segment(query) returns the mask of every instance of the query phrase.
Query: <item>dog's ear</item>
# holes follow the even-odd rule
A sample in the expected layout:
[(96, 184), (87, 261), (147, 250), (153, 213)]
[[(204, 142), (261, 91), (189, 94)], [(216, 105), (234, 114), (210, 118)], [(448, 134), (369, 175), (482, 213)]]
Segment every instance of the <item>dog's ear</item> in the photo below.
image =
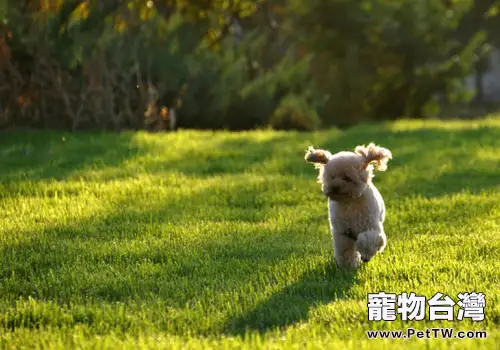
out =
[(332, 156), (331, 153), (325, 150), (318, 149), (314, 149), (311, 145), (306, 151), (305, 158), (306, 161), (310, 163), (314, 164), (317, 166), (321, 166), (326, 164)]
[(375, 163), (375, 169), (381, 171), (385, 171), (387, 168), (387, 162), (392, 159), (392, 155), (391, 151), (385, 148), (378, 146), (371, 142), (368, 146), (357, 146), (355, 149), (355, 153), (359, 154), (365, 158), (365, 162), (364, 166), (365, 170), (371, 163)]

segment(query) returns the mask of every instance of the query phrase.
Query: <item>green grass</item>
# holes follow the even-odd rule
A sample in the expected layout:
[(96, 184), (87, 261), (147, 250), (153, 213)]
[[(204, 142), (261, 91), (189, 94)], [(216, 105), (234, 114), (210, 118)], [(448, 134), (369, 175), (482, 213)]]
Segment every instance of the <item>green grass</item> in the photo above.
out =
[[(182, 131), (168, 134), (120, 133), (0, 132), (0, 348), (180, 348), (310, 348), (351, 349), (408, 348), (496, 348), (500, 342), (500, 118), (477, 121), (407, 121), (312, 133), (260, 131), (239, 133)], [(328, 226), (326, 203), (315, 180), (315, 170), (303, 160), (304, 151), (309, 144), (336, 152), (373, 141), (391, 149), (394, 157), (386, 173), (378, 173), (375, 181), (386, 201), (388, 246), (384, 253), (356, 271), (338, 271), (332, 262), (332, 243)], [(380, 291), (395, 293), (412, 292), (429, 297), (440, 291), (456, 299), (457, 293), (468, 291), (484, 292), (487, 302), (484, 322), (458, 321), (368, 322), (367, 294)], [(411, 328), (453, 327), (457, 330), (488, 330), (488, 339), (468, 340), (451, 339), (369, 340), (364, 332), (371, 329), (402, 329)]]

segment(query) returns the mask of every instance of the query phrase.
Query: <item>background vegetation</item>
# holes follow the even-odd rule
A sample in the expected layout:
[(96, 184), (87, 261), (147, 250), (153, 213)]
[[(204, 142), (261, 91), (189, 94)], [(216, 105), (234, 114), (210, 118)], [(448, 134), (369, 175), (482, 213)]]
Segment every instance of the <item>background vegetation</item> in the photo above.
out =
[(484, 69), (484, 57), (496, 42), (494, 34), (499, 22), (498, 0), (309, 0), (250, 1), (246, 0), (65, 0), (3, 0), (0, 5), (0, 128), (19, 126), (34, 128), (99, 129), (115, 130), (130, 129), (209, 128), (248, 129), (259, 127), (310, 129), (331, 125), (344, 126), (364, 121), (438, 115), (443, 106), (472, 98), (463, 89), (463, 77)]

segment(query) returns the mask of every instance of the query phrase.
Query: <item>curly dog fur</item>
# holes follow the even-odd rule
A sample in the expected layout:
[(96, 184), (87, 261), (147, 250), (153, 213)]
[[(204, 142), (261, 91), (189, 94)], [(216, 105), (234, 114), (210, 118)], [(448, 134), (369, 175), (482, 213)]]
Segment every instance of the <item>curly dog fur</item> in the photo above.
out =
[(383, 225), (385, 217), (385, 205), (381, 195), (373, 183), (374, 170), (386, 171), (388, 160), (393, 158), (391, 152), (387, 149), (371, 143), (367, 146), (357, 146), (353, 152), (342, 151), (333, 155), (328, 151), (311, 147), (306, 151), (305, 160), (310, 163), (314, 164), (319, 171), (318, 181), (321, 185), (323, 194), (328, 198), (329, 218), (331, 230), (333, 235), (335, 259), (339, 267), (358, 267), (362, 261), (367, 262), (379, 252), (384, 250), (387, 241)]

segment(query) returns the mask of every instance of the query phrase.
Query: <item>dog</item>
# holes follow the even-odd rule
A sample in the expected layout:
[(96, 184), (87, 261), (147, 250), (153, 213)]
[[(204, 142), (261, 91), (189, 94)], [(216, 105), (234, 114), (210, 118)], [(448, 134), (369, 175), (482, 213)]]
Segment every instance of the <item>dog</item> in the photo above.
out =
[(330, 227), (333, 235), (334, 255), (338, 267), (356, 268), (363, 262), (368, 262), (378, 253), (382, 252), (386, 248), (387, 240), (383, 225), (385, 218), (385, 206), (384, 201), (380, 193), (373, 183), (374, 170), (383, 171), (387, 170), (387, 163), (392, 157), (391, 151), (371, 143), (367, 146), (361, 145), (356, 147), (354, 152), (343, 151), (332, 155), (328, 150), (315, 149), (311, 146), (306, 150), (305, 159), (308, 163), (312, 163), (319, 171), (318, 182), (321, 183), (322, 193), (328, 198), (328, 203)]

